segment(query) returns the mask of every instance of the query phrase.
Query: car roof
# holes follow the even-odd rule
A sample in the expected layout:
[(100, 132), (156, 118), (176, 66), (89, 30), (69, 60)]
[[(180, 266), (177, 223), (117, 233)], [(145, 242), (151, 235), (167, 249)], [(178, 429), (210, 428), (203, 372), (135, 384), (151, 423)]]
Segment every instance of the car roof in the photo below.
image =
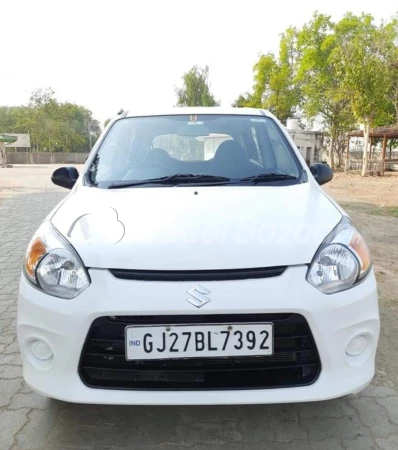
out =
[(269, 116), (269, 113), (265, 110), (254, 108), (244, 108), (222, 107), (175, 107), (171, 108), (158, 110), (153, 108), (145, 110), (134, 110), (134, 108), (124, 110), (119, 114), (123, 117), (132, 117), (153, 116), (176, 115), (208, 115), (212, 114), (229, 115), (246, 115), (265, 116)]

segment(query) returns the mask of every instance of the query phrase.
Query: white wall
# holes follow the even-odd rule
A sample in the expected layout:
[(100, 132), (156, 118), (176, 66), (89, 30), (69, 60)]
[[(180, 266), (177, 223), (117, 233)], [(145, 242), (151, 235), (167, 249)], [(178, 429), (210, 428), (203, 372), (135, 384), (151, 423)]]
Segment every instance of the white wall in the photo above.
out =
[(315, 162), (320, 162), (321, 156), (321, 152), (323, 144), (323, 133), (318, 131), (292, 130), (287, 129), (288, 133), (290, 134), (298, 148), (299, 148), (300, 152), (309, 165)]
[(16, 136), (17, 140), (13, 143), (8, 144), (7, 143), (6, 148), (30, 148), (31, 145), (30, 140), (30, 136), (31, 135), (27, 134), (26, 134), (4, 133), (11, 136)]

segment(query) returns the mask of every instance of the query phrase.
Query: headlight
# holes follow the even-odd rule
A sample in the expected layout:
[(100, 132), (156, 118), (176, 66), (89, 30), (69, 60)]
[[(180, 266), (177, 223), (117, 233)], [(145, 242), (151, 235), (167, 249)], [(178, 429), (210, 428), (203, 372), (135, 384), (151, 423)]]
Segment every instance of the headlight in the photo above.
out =
[(349, 218), (344, 217), (337, 227), (330, 233), (316, 253), (307, 273), (307, 281), (322, 292), (326, 294), (330, 294), (342, 291), (352, 287), (362, 280), (371, 269), (371, 258), (369, 250), (364, 239), (360, 233), (354, 226)]
[(79, 257), (71, 246), (55, 229), (50, 222), (44, 222), (34, 236), (28, 248), (24, 266), (25, 273), (30, 281), (47, 293), (54, 296), (66, 299), (71, 299), (77, 296), (89, 286), (90, 282), (88, 275)]

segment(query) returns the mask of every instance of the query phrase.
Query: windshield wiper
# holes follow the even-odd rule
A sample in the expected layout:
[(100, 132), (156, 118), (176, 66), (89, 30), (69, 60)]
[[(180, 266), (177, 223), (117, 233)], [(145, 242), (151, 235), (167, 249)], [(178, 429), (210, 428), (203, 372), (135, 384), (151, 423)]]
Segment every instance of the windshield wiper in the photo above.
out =
[(252, 176), (244, 178), (239, 181), (244, 182), (251, 182), (256, 183), (269, 181), (290, 180), (297, 179), (297, 177), (288, 174), (282, 173), (277, 173), (271, 172), (273, 173), (266, 173)]
[(221, 183), (222, 184), (226, 183), (230, 181), (230, 179), (226, 177), (201, 174), (174, 174), (176, 175), (167, 176), (139, 181), (134, 182), (118, 183), (114, 183), (107, 187), (111, 189), (125, 188), (148, 184), (168, 184), (175, 185), (179, 183), (189, 184), (190, 183), (207, 183), (211, 184), (213, 183), (217, 184)]

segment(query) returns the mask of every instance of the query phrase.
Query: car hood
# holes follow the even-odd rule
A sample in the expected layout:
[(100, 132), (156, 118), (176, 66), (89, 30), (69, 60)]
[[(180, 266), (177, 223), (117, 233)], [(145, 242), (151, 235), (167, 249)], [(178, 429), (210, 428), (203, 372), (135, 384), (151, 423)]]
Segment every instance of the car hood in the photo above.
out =
[(87, 267), (146, 270), (211, 270), (267, 267), (305, 264), (311, 261), (317, 249), (328, 234), (341, 220), (342, 215), (321, 190), (310, 183), (289, 186), (259, 186), (151, 187), (108, 190), (86, 187), (80, 187), (73, 191), (51, 218), (52, 223), (75, 248)]

